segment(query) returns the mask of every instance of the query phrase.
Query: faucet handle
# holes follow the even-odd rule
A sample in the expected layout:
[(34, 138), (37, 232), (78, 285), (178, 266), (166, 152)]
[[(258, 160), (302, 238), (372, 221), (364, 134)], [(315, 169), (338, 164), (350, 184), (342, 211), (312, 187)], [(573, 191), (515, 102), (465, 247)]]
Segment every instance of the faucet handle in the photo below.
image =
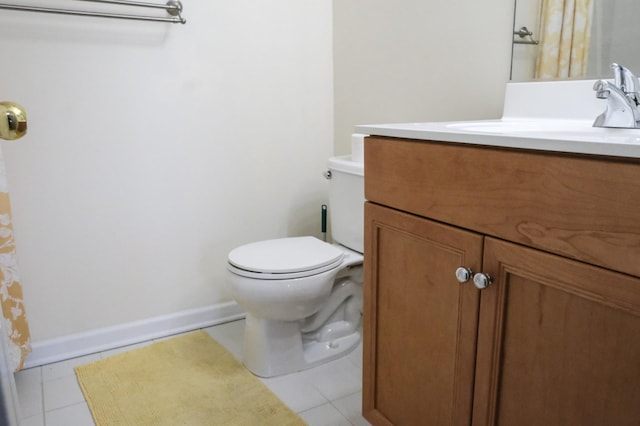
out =
[(594, 83), (593, 90), (596, 91), (596, 97), (599, 99), (608, 99), (608, 98), (610, 94), (610, 83), (604, 80), (598, 80)]
[(637, 76), (636, 76), (627, 68), (623, 66), (616, 63), (613, 63), (611, 66), (614, 72), (615, 83), (624, 93), (628, 95), (632, 95), (637, 106), (640, 96), (640, 83)]

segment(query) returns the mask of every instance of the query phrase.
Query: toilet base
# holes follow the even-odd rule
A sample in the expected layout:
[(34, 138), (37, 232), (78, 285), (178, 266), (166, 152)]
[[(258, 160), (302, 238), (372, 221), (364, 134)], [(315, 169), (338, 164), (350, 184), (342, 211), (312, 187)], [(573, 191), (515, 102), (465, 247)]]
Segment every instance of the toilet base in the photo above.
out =
[(307, 369), (341, 357), (355, 349), (361, 341), (361, 331), (355, 331), (347, 335), (327, 341), (303, 341), (299, 322), (272, 321), (256, 318), (247, 313), (246, 318), (244, 338), (243, 363), (253, 374), (262, 377), (270, 377), (287, 374)]
[(357, 347), (361, 340), (361, 334), (358, 330), (348, 335), (326, 342), (317, 342), (315, 341), (304, 344), (304, 357), (308, 368), (340, 357), (347, 354)]

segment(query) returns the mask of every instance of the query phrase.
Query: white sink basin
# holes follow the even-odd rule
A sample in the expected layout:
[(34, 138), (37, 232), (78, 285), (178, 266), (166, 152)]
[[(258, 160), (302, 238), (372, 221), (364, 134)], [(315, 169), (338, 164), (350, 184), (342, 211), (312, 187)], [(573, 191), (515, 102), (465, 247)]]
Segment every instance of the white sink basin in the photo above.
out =
[(480, 121), (458, 122), (452, 122), (446, 125), (447, 128), (460, 131), (505, 134), (511, 133), (546, 132), (577, 133), (585, 133), (593, 132), (591, 122), (580, 120), (553, 120), (517, 119), (515, 120), (496, 120)]
[(610, 142), (633, 144), (640, 144), (640, 129), (625, 129), (593, 127), (591, 121), (583, 120), (557, 120), (535, 119), (511, 119), (509, 120), (496, 120), (461, 122), (451, 122), (445, 126), (454, 131), (488, 134), (505, 135), (511, 135), (521, 137), (541, 138), (557, 140), (577, 141)]

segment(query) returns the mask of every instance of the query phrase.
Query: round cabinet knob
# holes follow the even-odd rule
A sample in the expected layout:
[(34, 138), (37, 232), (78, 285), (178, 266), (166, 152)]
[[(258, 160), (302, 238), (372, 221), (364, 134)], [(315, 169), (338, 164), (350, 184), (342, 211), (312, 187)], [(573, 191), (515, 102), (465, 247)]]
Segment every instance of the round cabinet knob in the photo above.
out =
[(493, 281), (491, 275), (482, 273), (478, 273), (473, 276), (474, 285), (481, 290), (486, 288), (490, 285), (491, 285)]
[(468, 268), (462, 267), (460, 267), (456, 269), (455, 273), (457, 280), (461, 283), (465, 283), (469, 281), (473, 276), (474, 275), (472, 270)]

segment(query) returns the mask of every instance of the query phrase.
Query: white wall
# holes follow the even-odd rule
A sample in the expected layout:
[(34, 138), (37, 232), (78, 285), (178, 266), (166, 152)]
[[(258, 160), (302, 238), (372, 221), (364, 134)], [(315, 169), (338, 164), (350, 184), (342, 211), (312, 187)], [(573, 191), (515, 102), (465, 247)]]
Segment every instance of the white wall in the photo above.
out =
[[(185, 25), (146, 23), (4, 11), (0, 12), (0, 99), (18, 101), (28, 109), (29, 134), (15, 143), (3, 143), (13, 211), (18, 258), (33, 342), (208, 305), (231, 299), (224, 284), (226, 254), (231, 247), (256, 239), (320, 233), (320, 204), (326, 201), (326, 183), (321, 174), (333, 149), (331, 4), (324, 1), (278, 1), (236, 0), (227, 2), (184, 1)], [(69, 7), (88, 7), (86, 3), (68, 2)]]
[(334, 5), (335, 148), (337, 153), (348, 153), (350, 149), (349, 137), (355, 124), (495, 118), (501, 116), (505, 84), (509, 78), (514, 0), (489, 0), (485, 1), (463, 0), (407, 0), (400, 2), (381, 0), (335, 0)]
[(499, 117), (509, 68), (513, 2), (504, 0), (373, 1), (343, 0), (333, 2), (334, 70), (332, 59), (332, 6), (326, 2), (282, 0), (271, 2), (240, 0), (229, 2), (185, 2), (186, 26), (140, 23), (1, 11), (0, 16), (0, 47), (4, 53), (0, 74), (0, 98), (21, 102), (29, 110), (29, 135), (16, 143), (3, 143), (12, 200), (19, 263), (34, 342), (230, 300), (223, 281), (227, 250), (246, 241), (288, 235), (319, 234), (319, 205), (326, 200), (325, 161), (333, 152), (334, 127), (336, 153), (349, 153), (349, 135), (357, 123)]

